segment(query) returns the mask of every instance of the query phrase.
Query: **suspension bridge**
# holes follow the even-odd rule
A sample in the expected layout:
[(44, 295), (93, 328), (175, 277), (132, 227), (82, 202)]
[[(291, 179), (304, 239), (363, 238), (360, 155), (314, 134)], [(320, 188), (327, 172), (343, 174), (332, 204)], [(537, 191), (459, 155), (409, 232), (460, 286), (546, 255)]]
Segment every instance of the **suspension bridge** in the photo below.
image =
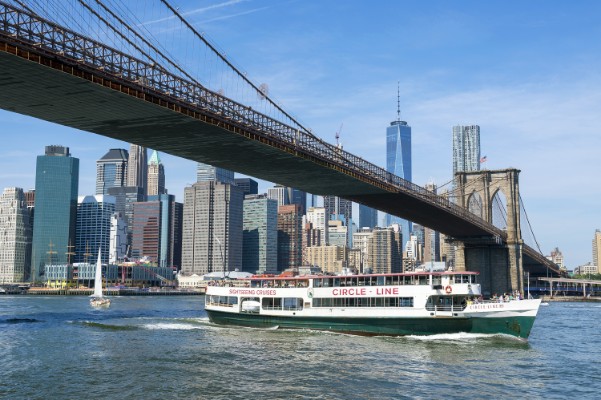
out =
[[(516, 265), (511, 255), (504, 260), (511, 273), (503, 275), (500, 287), (521, 288), (525, 268), (533, 276), (560, 275), (558, 267), (543, 256), (539, 249), (523, 242), (520, 225), (509, 224), (519, 232), (511, 232), (503, 223), (473, 212), (477, 204), (473, 193), (463, 192), (460, 197), (470, 201), (463, 205), (453, 196), (440, 196), (390, 173), (384, 169), (319, 138), (271, 98), (266, 87), (254, 83), (186, 20), (185, 15), (164, 0), (153, 2), (152, 8), (145, 2), (109, 0), (40, 0), (20, 1), (0, 1), (0, 108), (74, 128), (141, 145), (188, 159), (222, 167), (262, 179), (321, 195), (336, 195), (415, 222), (444, 233), (449, 239), (462, 243), (510, 248), (517, 246), (519, 261)], [(187, 57), (179, 61), (172, 53), (183, 43), (192, 43), (186, 49)], [(512, 207), (519, 206), (522, 202), (512, 200)], [(468, 262), (465, 268), (477, 268)], [(496, 276), (490, 276), (494, 288)]]

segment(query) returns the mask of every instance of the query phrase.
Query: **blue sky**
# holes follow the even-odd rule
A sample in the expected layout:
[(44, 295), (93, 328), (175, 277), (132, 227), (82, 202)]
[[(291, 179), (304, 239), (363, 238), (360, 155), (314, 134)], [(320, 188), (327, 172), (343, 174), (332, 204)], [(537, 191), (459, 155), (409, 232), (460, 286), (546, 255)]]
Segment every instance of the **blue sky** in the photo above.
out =
[[(481, 128), (481, 151), (489, 160), (482, 166), (489, 169), (520, 168), (520, 191), (543, 253), (548, 254), (556, 245), (563, 252), (569, 269), (592, 260), (591, 242), (595, 229), (601, 228), (601, 197), (599, 153), (601, 146), (601, 26), (601, 1), (384, 1), (258, 0), (236, 1), (214, 0), (210, 1), (173, 1), (195, 26), (213, 40), (256, 84), (268, 83), (271, 95), (317, 135), (331, 142), (342, 123), (341, 140), (345, 149), (380, 165), (385, 166), (385, 130), (396, 117), (398, 81), (400, 88), (402, 118), (412, 126), (414, 182), (422, 186), (430, 180), (442, 185), (451, 179), (451, 129), (456, 124), (478, 124)], [(33, 188), (35, 180), (35, 159), (47, 144), (63, 144), (81, 161), (80, 194), (94, 193), (95, 161), (111, 147), (128, 147), (123, 143), (0, 110), (0, 125), (4, 141), (0, 155), (0, 187), (15, 186)], [(181, 200), (184, 187), (195, 180), (195, 163), (162, 154), (169, 191)]]

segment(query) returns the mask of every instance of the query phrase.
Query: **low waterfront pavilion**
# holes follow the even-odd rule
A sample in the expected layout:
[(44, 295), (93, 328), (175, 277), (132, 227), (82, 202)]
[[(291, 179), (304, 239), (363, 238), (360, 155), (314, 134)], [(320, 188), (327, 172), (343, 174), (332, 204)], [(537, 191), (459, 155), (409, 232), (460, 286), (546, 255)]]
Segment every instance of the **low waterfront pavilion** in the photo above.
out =
[(548, 282), (550, 290), (550, 296), (553, 297), (554, 292), (556, 293), (560, 292), (574, 294), (578, 294), (582, 293), (582, 297), (593, 296), (597, 295), (601, 293), (601, 280), (596, 280), (578, 279), (562, 278), (544, 277), (539, 279), (539, 281)]

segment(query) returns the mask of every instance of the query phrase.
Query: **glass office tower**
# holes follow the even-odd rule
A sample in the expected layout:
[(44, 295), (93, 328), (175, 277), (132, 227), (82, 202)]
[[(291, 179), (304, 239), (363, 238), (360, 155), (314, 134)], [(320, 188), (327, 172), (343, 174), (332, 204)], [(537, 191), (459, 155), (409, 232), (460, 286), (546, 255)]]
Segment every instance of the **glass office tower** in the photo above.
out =
[(35, 216), (32, 247), (32, 281), (37, 282), (44, 280), (45, 265), (50, 264), (65, 263), (67, 260), (66, 255), (71, 246), (75, 246), (75, 240), (79, 168), (79, 159), (70, 156), (69, 147), (57, 146), (46, 146), (45, 155), (37, 156), (35, 195)]
[[(412, 182), (412, 162), (411, 139), (411, 127), (404, 121), (400, 120), (400, 112), (399, 110), (397, 120), (392, 122), (387, 129), (386, 136), (386, 159), (387, 163), (386, 170), (391, 173), (400, 177), (407, 181)], [(386, 225), (399, 224), (402, 231), (403, 242), (409, 239), (411, 231), (411, 223), (404, 219), (390, 215), (386, 215)]]

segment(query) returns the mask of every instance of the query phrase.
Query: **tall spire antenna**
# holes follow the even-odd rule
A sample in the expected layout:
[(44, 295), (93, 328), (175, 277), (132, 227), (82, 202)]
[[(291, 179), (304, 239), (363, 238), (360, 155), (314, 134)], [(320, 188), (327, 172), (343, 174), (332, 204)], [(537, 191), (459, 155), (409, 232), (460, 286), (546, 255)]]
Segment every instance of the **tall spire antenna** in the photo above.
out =
[(397, 121), (401, 121), (401, 82), (397, 80), (396, 87), (396, 109)]

